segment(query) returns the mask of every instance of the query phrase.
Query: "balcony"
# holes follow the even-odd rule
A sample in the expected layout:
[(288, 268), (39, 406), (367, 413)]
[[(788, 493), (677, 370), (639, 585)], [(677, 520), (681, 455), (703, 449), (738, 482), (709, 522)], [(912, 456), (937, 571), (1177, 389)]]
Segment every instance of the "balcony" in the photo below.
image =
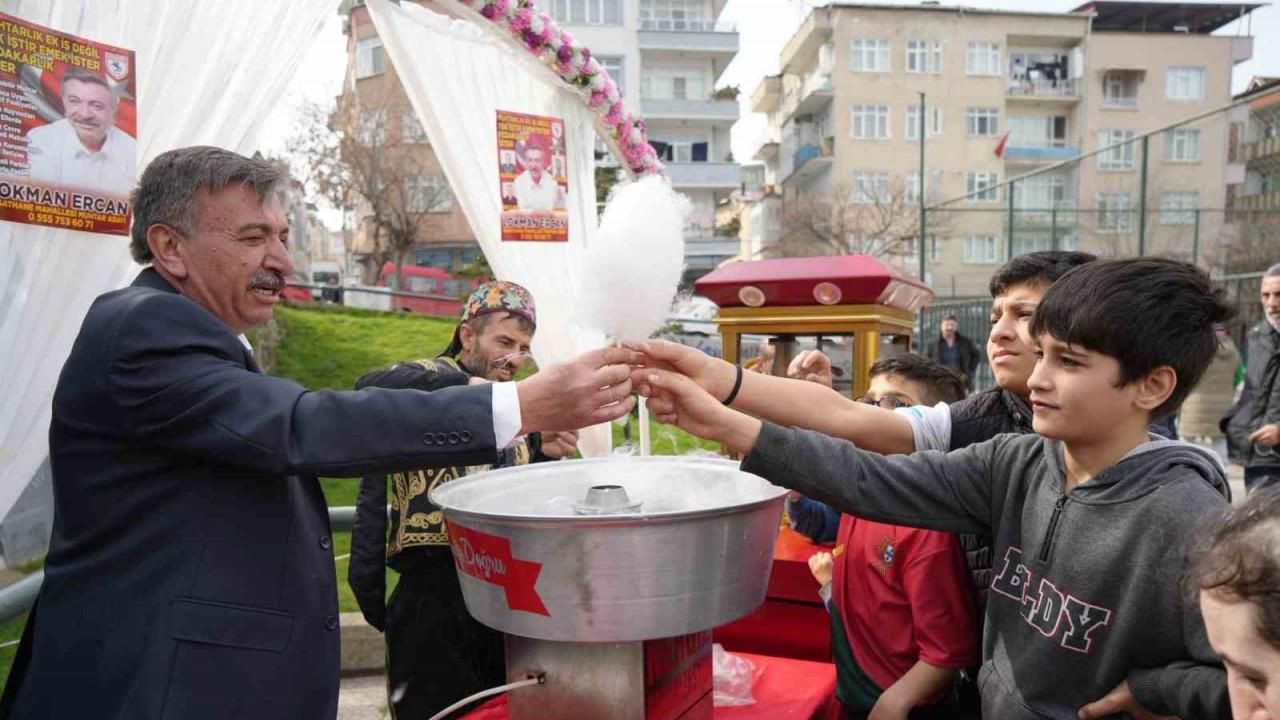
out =
[(1050, 229), (1065, 229), (1075, 225), (1077, 208), (1075, 200), (1063, 200), (1055, 203), (1043, 202), (1034, 203), (1024, 207), (1015, 202), (1013, 217), (1015, 228), (1030, 229), (1037, 229), (1041, 228)]
[(665, 165), (666, 172), (674, 188), (678, 190), (698, 189), (703, 190), (732, 190), (740, 187), (740, 167), (733, 163), (690, 162), (686, 163), (672, 162)]
[(775, 127), (766, 127), (759, 135), (754, 145), (756, 149), (752, 156), (753, 161), (768, 162), (774, 160), (778, 154), (780, 142), (780, 131)]
[(642, 20), (639, 35), (639, 49), (643, 52), (688, 54), (716, 61), (721, 70), (731, 61), (739, 49), (739, 37), (736, 31), (722, 28), (717, 30), (715, 21), (679, 20), (650, 20)]
[(718, 124), (722, 122), (733, 123), (738, 119), (739, 111), (738, 103), (732, 100), (698, 99), (664, 99), (642, 98), (643, 114), (647, 121), (660, 120), (692, 120)]
[(827, 137), (820, 143), (807, 143), (800, 146), (793, 154), (791, 161), (791, 171), (783, 181), (783, 185), (787, 185), (806, 182), (830, 170), (833, 160), (834, 137)]
[(797, 71), (792, 66), (812, 57), (822, 45), (829, 41), (832, 35), (832, 15), (830, 7), (816, 7), (811, 9), (801, 26), (783, 48), (780, 59), (784, 73)]
[(1137, 95), (1108, 96), (1104, 94), (1100, 105), (1102, 109), (1136, 110), (1138, 106), (1138, 99)]
[(1006, 91), (1007, 100), (1013, 101), (1072, 103), (1080, 101), (1079, 82), (1073, 79), (1055, 80), (1040, 80), (1025, 78), (1017, 79), (1011, 78)]
[(1241, 145), (1241, 155), (1243, 162), (1248, 163), (1257, 162), (1265, 159), (1270, 160), (1280, 160), (1280, 141), (1280, 137), (1273, 137)]
[(799, 84), (795, 85), (785, 93), (781, 107), (782, 122), (792, 117), (816, 114), (831, 104), (834, 96), (830, 73), (816, 70), (805, 75)]
[(1254, 212), (1273, 212), (1280, 211), (1280, 191), (1272, 191), (1240, 196), (1235, 199), (1232, 209), (1233, 211)]
[(751, 111), (766, 113), (776, 110), (782, 98), (783, 90), (783, 84), (781, 75), (774, 75), (764, 77), (751, 96)]
[(1010, 145), (1005, 148), (1004, 157), (1007, 164), (1044, 164), (1058, 162), (1076, 157), (1080, 154), (1080, 149), (1075, 146), (1046, 146)]

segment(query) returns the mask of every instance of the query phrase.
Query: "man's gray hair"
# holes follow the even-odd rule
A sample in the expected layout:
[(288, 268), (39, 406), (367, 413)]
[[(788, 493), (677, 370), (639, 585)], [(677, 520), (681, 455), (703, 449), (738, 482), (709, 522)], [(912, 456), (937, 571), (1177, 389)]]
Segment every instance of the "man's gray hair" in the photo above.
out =
[(1264, 274), (1264, 277), (1275, 277), (1280, 276), (1280, 263), (1276, 263), (1269, 268)]
[(133, 259), (140, 264), (152, 263), (153, 256), (147, 242), (147, 231), (153, 225), (162, 223), (188, 238), (195, 235), (197, 195), (203, 190), (211, 193), (234, 184), (241, 184), (253, 189), (261, 202), (265, 201), (283, 180), (282, 171), (267, 160), (246, 157), (224, 149), (210, 146), (194, 146), (167, 151), (158, 156), (148, 165), (131, 197), (133, 213), (130, 248)]
[(71, 68), (65, 72), (61, 79), (61, 92), (65, 93), (66, 89), (66, 84), (71, 81), (77, 81), (83, 83), (97, 84), (107, 89), (111, 96), (113, 107), (119, 104), (119, 96), (115, 90), (102, 75), (80, 68)]

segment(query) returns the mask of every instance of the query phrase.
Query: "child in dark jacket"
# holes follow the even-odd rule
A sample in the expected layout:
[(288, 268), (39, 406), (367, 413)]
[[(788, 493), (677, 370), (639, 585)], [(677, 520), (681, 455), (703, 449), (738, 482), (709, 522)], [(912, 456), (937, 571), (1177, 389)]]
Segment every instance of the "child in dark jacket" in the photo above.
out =
[(1201, 615), (1179, 586), (1186, 559), (1185, 541), (1206, 511), (1226, 507), (1228, 492), (1223, 468), (1211, 452), (1149, 435), (1148, 424), (1175, 411), (1212, 359), (1217, 343), (1212, 327), (1232, 314), (1203, 270), (1171, 260), (1143, 258), (1087, 264), (1068, 273), (1046, 292), (1030, 325), (1039, 358), (1029, 382), (1036, 435), (1004, 436), (954, 452), (884, 457), (814, 432), (780, 427), (734, 412), (686, 377), (656, 365), (633, 374), (656, 417), (746, 456), (742, 468), (862, 518), (953, 532), (989, 532), (994, 539), (996, 566), (987, 616), (981, 684), (985, 717), (1001, 720), (1099, 718), (1112, 714), (1175, 715), (1186, 720), (1226, 718), (1230, 714), (1225, 672), (1209, 645)]

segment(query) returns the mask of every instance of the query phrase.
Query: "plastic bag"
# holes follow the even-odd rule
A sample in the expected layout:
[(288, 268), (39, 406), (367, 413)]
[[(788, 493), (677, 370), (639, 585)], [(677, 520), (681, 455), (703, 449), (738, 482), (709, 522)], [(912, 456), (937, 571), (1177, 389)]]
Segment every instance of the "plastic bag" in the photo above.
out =
[(713, 647), (713, 707), (728, 707), (755, 704), (752, 688), (762, 671), (757, 669), (751, 661), (728, 652), (717, 642)]

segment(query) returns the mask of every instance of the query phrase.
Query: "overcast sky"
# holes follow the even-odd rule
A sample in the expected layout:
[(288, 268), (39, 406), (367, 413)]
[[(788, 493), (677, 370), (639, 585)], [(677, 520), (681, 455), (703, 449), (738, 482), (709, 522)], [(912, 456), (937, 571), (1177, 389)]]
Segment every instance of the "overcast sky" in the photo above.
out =
[[(799, 23), (790, 0), (729, 0), (722, 18), (736, 23), (740, 36), (740, 51), (721, 79), (721, 85), (740, 85), (744, 95), (749, 95), (764, 75), (777, 72), (779, 52)], [(297, 122), (299, 106), (306, 100), (329, 101), (339, 93), (345, 67), (345, 39), (341, 33), (342, 20), (336, 10), (324, 27), (301, 67), (292, 88), (267, 120), (261, 138), (264, 152), (279, 152)], [(1236, 66), (1232, 91), (1242, 90), (1254, 75), (1280, 76), (1280, 8), (1272, 5), (1254, 12), (1251, 17), (1225, 26), (1217, 34), (1252, 34), (1255, 38), (1252, 60)], [(1048, 11), (1070, 11), (1084, 0), (968, 0), (959, 3), (944, 0), (944, 6), (963, 5), (969, 7)], [(752, 150), (754, 138), (764, 126), (763, 116), (745, 114), (733, 133), (733, 148), (739, 159)], [(915, 5), (919, 2), (893, 2), (888, 4)]]

